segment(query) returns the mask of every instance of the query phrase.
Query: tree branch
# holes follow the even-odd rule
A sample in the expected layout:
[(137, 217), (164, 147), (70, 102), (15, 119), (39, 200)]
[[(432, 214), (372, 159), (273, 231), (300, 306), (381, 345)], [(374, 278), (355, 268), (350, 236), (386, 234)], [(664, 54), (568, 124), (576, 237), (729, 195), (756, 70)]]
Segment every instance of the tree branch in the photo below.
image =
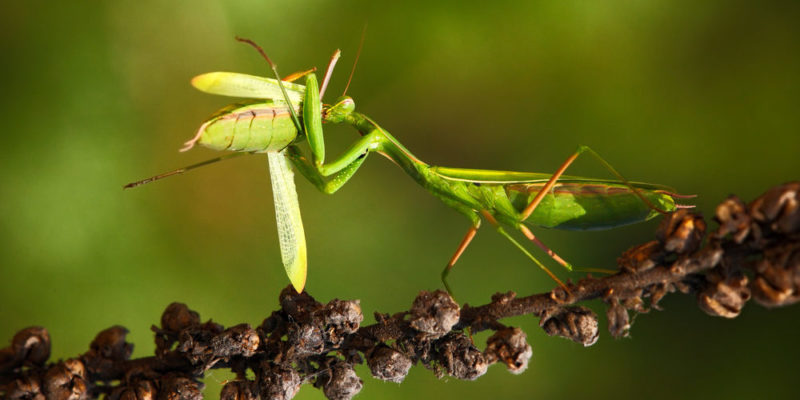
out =
[[(717, 207), (715, 218), (720, 226), (706, 238), (706, 224), (702, 217), (682, 210), (664, 218), (654, 240), (629, 249), (618, 259), (619, 273), (604, 277), (588, 277), (544, 293), (519, 298), (512, 292), (494, 295), (488, 305), (459, 307), (444, 291), (421, 292), (409, 310), (390, 315), (375, 313), (376, 324), (360, 327), (363, 317), (358, 300), (319, 303), (306, 293), (296, 294), (290, 286), (280, 292), (280, 306), (255, 329), (246, 324), (226, 328), (210, 321), (201, 324), (200, 316), (182, 303), (169, 304), (162, 316), (160, 327), (153, 327), (157, 346), (155, 356), (129, 360), (133, 345), (124, 341), (128, 330), (118, 325), (98, 333), (86, 353), (65, 361), (48, 363), (51, 342), (46, 328), (29, 327), (16, 333), (10, 346), (0, 350), (0, 397), (12, 399), (85, 399), (106, 395), (109, 399), (196, 399), (202, 397), (200, 378), (211, 368), (228, 368), (238, 376), (222, 388), (222, 399), (292, 398), (303, 383), (311, 383), (331, 399), (350, 399), (363, 385), (352, 365), (366, 361), (374, 378), (401, 383), (411, 366), (419, 362), (439, 376), (449, 375), (461, 379), (475, 379), (484, 374), (491, 363), (503, 362), (513, 374), (524, 371), (532, 354), (523, 331), (500, 323), (506, 317), (530, 314), (540, 317), (540, 326), (550, 335), (565, 337), (589, 347), (599, 338), (597, 315), (577, 303), (598, 298), (606, 302), (610, 333), (616, 337), (627, 335), (631, 324), (629, 312), (649, 312), (667, 293), (678, 292), (696, 295), (700, 308), (710, 315), (734, 319), (751, 297), (766, 308), (792, 304), (800, 300), (800, 181), (773, 187), (747, 206), (733, 195)], [(465, 331), (474, 332), (494, 330), (483, 352), (477, 349)]]

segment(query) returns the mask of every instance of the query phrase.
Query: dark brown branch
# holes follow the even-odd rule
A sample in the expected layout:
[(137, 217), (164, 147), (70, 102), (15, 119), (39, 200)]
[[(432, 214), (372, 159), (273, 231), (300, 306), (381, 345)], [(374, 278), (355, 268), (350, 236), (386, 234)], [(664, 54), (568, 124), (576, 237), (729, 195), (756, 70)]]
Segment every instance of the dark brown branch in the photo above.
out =
[[(224, 386), (222, 399), (292, 398), (303, 383), (312, 383), (331, 399), (350, 399), (363, 385), (352, 366), (365, 360), (375, 378), (401, 383), (411, 366), (419, 362), (439, 376), (446, 374), (460, 379), (477, 379), (492, 363), (503, 362), (513, 374), (524, 371), (532, 354), (523, 331), (500, 323), (505, 317), (536, 314), (544, 331), (589, 346), (599, 338), (597, 315), (577, 303), (598, 298), (606, 303), (611, 335), (624, 337), (630, 328), (629, 313), (653, 310), (666, 294), (677, 291), (696, 295), (700, 308), (712, 316), (735, 318), (751, 297), (767, 308), (792, 304), (800, 300), (800, 182), (775, 187), (748, 205), (732, 196), (717, 207), (715, 218), (719, 229), (707, 236), (704, 218), (682, 210), (665, 217), (654, 240), (629, 249), (618, 260), (620, 273), (598, 279), (590, 276), (547, 293), (518, 297), (512, 292), (493, 295), (490, 304), (460, 307), (444, 291), (421, 292), (409, 310), (392, 315), (376, 313), (376, 324), (360, 326), (363, 317), (358, 301), (335, 300), (323, 305), (306, 293), (297, 294), (289, 286), (280, 293), (280, 308), (255, 329), (244, 323), (227, 329), (210, 321), (202, 323), (198, 314), (179, 302), (169, 305), (162, 316), (160, 327), (154, 327), (157, 347), (155, 356), (131, 360), (132, 344), (125, 342), (126, 328), (114, 326), (98, 334), (85, 354), (62, 362), (48, 363), (51, 341), (45, 328), (31, 327), (16, 333), (10, 346), (0, 350), (0, 397), (15, 399), (90, 399), (103, 394), (112, 399), (191, 399), (203, 397), (198, 379), (210, 368), (230, 368), (238, 377)], [(475, 331), (494, 330), (483, 351), (478, 350), (464, 330)], [(247, 379), (249, 370), (256, 379)]]

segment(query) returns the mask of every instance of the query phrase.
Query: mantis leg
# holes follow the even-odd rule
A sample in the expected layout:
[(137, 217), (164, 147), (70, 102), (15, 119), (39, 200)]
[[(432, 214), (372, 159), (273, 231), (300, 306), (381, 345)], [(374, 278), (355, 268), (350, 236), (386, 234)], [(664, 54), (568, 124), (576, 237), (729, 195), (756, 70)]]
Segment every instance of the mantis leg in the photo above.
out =
[(316, 68), (312, 68), (304, 71), (299, 71), (291, 74), (281, 79), (285, 82), (294, 82), (294, 81), (310, 74), (316, 71)]
[(543, 264), (537, 259), (523, 246), (520, 243), (507, 233), (494, 217), (487, 210), (482, 210), (481, 213), (496, 229), (500, 234), (506, 238), (529, 258), (553, 280), (556, 282), (568, 293), (570, 292), (566, 285), (557, 277)]
[(296, 146), (290, 146), (287, 150), (287, 155), (299, 172), (322, 192), (328, 194), (333, 194), (347, 182), (351, 178), (366, 159), (367, 153), (351, 162), (338, 172), (334, 174), (327, 182), (324, 177), (318, 170), (299, 150)]
[(303, 108), (303, 116), (307, 137), (311, 151), (311, 161), (313, 165), (322, 176), (330, 176), (346, 168), (371, 151), (378, 150), (382, 142), (378, 132), (369, 133), (363, 136), (349, 149), (337, 159), (325, 165), (325, 150), (322, 126), (322, 112), (316, 78), (314, 75), (308, 75), (306, 82), (306, 93)]
[(520, 223), (519, 226), (520, 231), (530, 240), (536, 244), (539, 247), (554, 260), (565, 268), (570, 271), (573, 269), (571, 265), (557, 254), (549, 248), (537, 238), (535, 236), (526, 226)]
[(585, 152), (589, 152), (607, 169), (618, 179), (631, 189), (640, 199), (652, 209), (662, 214), (667, 214), (667, 212), (657, 207), (644, 197), (639, 190), (620, 174), (605, 160), (597, 153), (587, 146), (580, 145), (574, 154), (571, 155), (558, 169), (534, 198), (523, 211), (521, 215), (521, 221), (526, 220), (538, 206), (546, 194), (554, 187), (558, 180), (565, 171), (575, 160), (580, 155)]
[[(365, 160), (368, 153), (379, 149), (382, 142), (378, 132), (369, 133), (363, 136), (338, 158), (325, 165), (325, 152), (320, 101), (316, 78), (312, 73), (306, 77), (306, 93), (303, 105), (303, 119), (311, 153), (311, 161), (304, 157), (296, 146), (289, 146), (288, 156), (301, 173), (319, 189), (325, 193), (331, 194), (335, 192), (351, 178)], [(330, 181), (325, 181), (324, 177), (331, 177)]]
[(473, 210), (462, 206), (452, 205), (455, 209), (468, 217), (471, 221), (472, 225), (460, 243), (456, 251), (441, 274), (441, 280), (448, 293), (453, 297), (453, 292), (447, 281), (447, 277), (457, 261), (471, 242), (480, 226), (480, 219)]
[(306, 81), (306, 91), (303, 106), (303, 116), (307, 138), (311, 152), (312, 161), (315, 167), (322, 172), (321, 168), (324, 163), (325, 155), (325, 150), (322, 126), (322, 110), (316, 77), (312, 74), (307, 76)]

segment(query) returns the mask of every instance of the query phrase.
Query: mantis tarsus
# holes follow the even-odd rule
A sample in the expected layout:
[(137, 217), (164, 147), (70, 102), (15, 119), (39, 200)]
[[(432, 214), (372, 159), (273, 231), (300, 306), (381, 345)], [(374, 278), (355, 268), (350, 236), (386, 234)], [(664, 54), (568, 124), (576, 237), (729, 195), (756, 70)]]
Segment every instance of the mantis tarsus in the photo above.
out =
[[(519, 231), (561, 265), (571, 270), (570, 265), (536, 238), (527, 225), (573, 230), (606, 229), (647, 220), (680, 207), (675, 202), (676, 195), (666, 186), (628, 181), (595, 152), (582, 145), (553, 174), (454, 168), (432, 166), (417, 158), (389, 133), (368, 117), (354, 110), (353, 98), (343, 95), (332, 105), (322, 105), (321, 99), (339, 54), (338, 49), (328, 66), (321, 91), (313, 70), (295, 74), (282, 82), (273, 63), (254, 42), (244, 39), (238, 39), (254, 46), (270, 64), (277, 79), (273, 79), (231, 72), (214, 72), (196, 76), (191, 83), (198, 89), (207, 93), (250, 99), (221, 109), (202, 124), (194, 138), (187, 142), (183, 152), (197, 143), (212, 149), (238, 152), (127, 185), (131, 187), (239, 154), (268, 153), (282, 258), (289, 279), (298, 293), (303, 290), (306, 278), (306, 245), (290, 164), (323, 193), (333, 194), (351, 178), (371, 153), (375, 152), (391, 160), (420, 185), (470, 221), (469, 229), (441, 274), (443, 285), (452, 293), (446, 277), (473, 238), (484, 219), (562, 287), (566, 287), (552, 272), (506, 231), (505, 226)], [(360, 132), (361, 138), (336, 159), (326, 161), (322, 123), (346, 123)], [(591, 154), (617, 179), (598, 179), (564, 175), (565, 170), (584, 152)], [(311, 157), (306, 157), (299, 146), (306, 139)], [(307, 78), (304, 86), (288, 82), (303, 76)]]

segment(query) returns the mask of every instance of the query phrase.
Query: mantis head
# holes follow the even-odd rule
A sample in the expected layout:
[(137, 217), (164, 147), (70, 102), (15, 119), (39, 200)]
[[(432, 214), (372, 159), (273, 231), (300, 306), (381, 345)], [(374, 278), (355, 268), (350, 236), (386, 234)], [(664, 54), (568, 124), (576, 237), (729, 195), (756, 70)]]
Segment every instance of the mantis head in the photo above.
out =
[(355, 109), (355, 104), (353, 99), (348, 96), (343, 96), (338, 99), (336, 103), (327, 109), (324, 117), (326, 122), (340, 123), (345, 121)]

